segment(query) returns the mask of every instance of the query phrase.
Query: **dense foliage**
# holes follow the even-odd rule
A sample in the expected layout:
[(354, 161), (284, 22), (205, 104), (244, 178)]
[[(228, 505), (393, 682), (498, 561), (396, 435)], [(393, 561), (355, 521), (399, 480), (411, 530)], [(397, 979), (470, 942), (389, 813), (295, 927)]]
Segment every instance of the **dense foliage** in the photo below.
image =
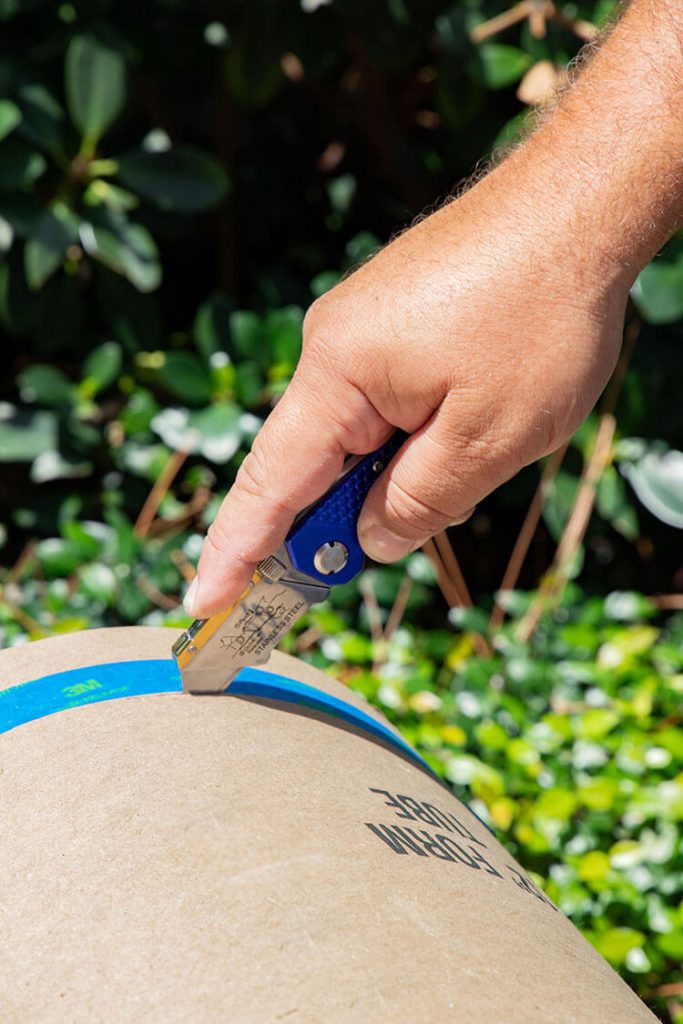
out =
[[(313, 298), (515, 134), (613, 4), (600, 0), (568, 4), (554, 13), (486, 25), (505, 6), (497, 0), (250, 1), (126, 0), (51, 4), (44, 0), (0, 0), (0, 315), (4, 357), (0, 377), (1, 644), (99, 624), (185, 622), (177, 598), (197, 561), (203, 533), (263, 417), (286, 385), (300, 352), (302, 312)], [(680, 408), (683, 243), (676, 238), (635, 284), (624, 357), (603, 403), (544, 481), (542, 521), (532, 531), (528, 556), (500, 600), (508, 621), (491, 630), (488, 613), (539, 478), (533, 466), (491, 498), (451, 539), (477, 601), (449, 612), (439, 563), (419, 553), (397, 567), (369, 570), (361, 584), (344, 588), (297, 629), (287, 647), (332, 669), (382, 707), (458, 792), (468, 797), (563, 909), (651, 1004), (675, 1019), (683, 986), (683, 736), (679, 711), (683, 689), (683, 619), (661, 615), (681, 601), (641, 596), (683, 591), (680, 529), (683, 519), (683, 425)], [(571, 510), (587, 500), (590, 526), (577, 532)], [(566, 557), (552, 562), (561, 537)]]

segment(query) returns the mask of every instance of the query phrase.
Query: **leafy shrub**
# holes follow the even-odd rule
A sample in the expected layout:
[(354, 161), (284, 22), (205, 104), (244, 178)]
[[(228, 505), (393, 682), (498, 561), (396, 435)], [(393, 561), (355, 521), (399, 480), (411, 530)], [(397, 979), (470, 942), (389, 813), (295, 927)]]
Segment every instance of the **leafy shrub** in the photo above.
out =
[[(376, 3), (256, 0), (243, 4), (149, 0), (143, 12), (127, 0), (50, 3), (45, 0), (0, 0), (0, 316), (5, 356), (0, 374), (0, 538), (6, 568), (0, 570), (0, 643), (109, 623), (187, 624), (177, 599), (198, 558), (201, 538), (261, 422), (288, 382), (299, 354), (304, 307), (425, 206), (439, 200), (484, 156), (518, 134), (534, 104), (614, 6), (609, 0), (580, 0), (551, 20), (521, 19), (495, 34), (485, 20), (502, 12), (499, 0), (382, 0)], [(467, 796), (567, 913), (642, 995), (674, 1019), (683, 955), (681, 680), (681, 619), (660, 614), (677, 600), (640, 597), (682, 590), (680, 534), (683, 512), (680, 400), (683, 243), (677, 237), (635, 283), (622, 364), (601, 408), (575, 436), (562, 462), (544, 467), (543, 519), (530, 531), (528, 555), (498, 603), (498, 628), (489, 628), (492, 602), (539, 478), (532, 467), (493, 496), (453, 538), (467, 579), (476, 583), (476, 606), (447, 612), (434, 580), (439, 561), (417, 554), (398, 567), (374, 569), (312, 613), (285, 645), (339, 675), (383, 708), (455, 789)], [(552, 561), (597, 450), (602, 452), (589, 527), (561, 563)]]

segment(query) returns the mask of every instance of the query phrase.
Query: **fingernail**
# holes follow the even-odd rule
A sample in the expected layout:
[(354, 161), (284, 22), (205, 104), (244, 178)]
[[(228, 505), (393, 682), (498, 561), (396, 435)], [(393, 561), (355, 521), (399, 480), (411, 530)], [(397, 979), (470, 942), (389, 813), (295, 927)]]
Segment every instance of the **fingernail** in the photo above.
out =
[(360, 539), (361, 544), (367, 555), (376, 561), (383, 562), (393, 562), (403, 557), (420, 545), (415, 542), (397, 535), (382, 527), (374, 525), (364, 530)]
[(195, 609), (198, 604), (199, 577), (197, 574), (192, 581), (182, 603), (187, 614), (193, 616), (195, 615)]

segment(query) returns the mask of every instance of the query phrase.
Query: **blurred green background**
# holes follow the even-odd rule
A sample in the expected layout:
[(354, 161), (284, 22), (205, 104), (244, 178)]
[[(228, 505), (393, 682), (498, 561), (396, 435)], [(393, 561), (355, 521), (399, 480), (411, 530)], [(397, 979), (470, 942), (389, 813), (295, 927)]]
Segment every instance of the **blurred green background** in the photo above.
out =
[[(0, 645), (101, 624), (187, 624), (177, 600), (197, 561), (203, 534), (262, 420), (285, 387), (299, 355), (303, 311), (314, 298), (523, 129), (531, 108), (546, 100), (584, 41), (611, 15), (611, 0), (507, 10), (499, 0), (300, 0), (160, 0), (76, 3), (0, 0), (0, 326), (4, 340), (0, 379)], [(633, 291), (622, 360), (596, 411), (560, 456), (528, 469), (482, 504), (470, 522), (394, 568), (375, 567), (308, 616), (284, 646), (339, 676), (382, 708), (431, 763), (475, 808), (544, 888), (665, 1021), (683, 1020), (683, 728), (683, 453), (682, 402), (683, 243), (678, 237), (641, 275)]]

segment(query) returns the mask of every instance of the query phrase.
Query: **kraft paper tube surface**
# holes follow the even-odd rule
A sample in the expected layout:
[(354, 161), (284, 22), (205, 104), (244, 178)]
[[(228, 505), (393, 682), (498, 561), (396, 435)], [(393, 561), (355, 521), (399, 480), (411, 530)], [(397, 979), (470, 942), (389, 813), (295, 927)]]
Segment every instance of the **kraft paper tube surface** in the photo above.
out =
[[(656, 1020), (560, 912), (550, 905), (478, 819), (419, 764), (349, 720), (295, 704), (249, 696), (193, 697), (172, 691), (68, 707), (9, 729), (0, 735), (0, 886), (0, 1020), (8, 1022), (159, 1021), (312, 1024), (459, 1022), (626, 1024)], [(87, 682), (64, 688), (74, 704), (98, 687), (98, 664), (168, 659), (175, 633), (161, 628), (122, 628), (70, 635), (0, 652), (0, 689), (90, 665)], [(276, 654), (265, 670), (305, 684), (381, 723), (383, 718), (337, 682), (295, 659)], [(3, 693), (11, 716), (35, 686)], [(119, 666), (122, 694), (131, 670)]]

